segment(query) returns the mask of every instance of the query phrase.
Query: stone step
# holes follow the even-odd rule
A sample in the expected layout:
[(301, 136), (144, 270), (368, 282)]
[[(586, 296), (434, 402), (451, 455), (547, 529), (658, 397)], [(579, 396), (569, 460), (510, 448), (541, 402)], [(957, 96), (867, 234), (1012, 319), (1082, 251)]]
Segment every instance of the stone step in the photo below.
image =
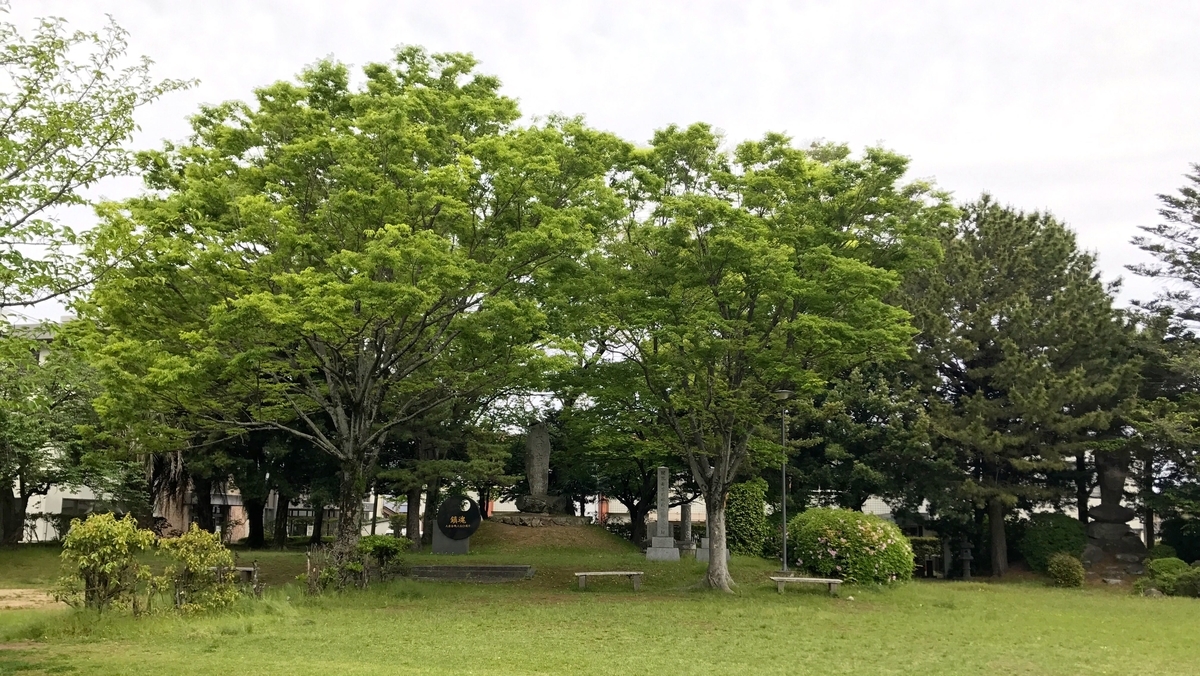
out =
[(411, 567), (409, 574), (413, 579), (435, 581), (463, 581), (481, 583), (505, 582), (531, 579), (535, 572), (534, 566), (525, 565), (421, 565)]

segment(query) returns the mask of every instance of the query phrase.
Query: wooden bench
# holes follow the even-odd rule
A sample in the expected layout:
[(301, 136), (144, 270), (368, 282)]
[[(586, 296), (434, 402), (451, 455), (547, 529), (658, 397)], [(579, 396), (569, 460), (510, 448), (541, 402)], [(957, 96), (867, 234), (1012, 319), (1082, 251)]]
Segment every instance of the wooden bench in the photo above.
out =
[(799, 583), (826, 584), (831, 595), (836, 594), (838, 585), (842, 584), (842, 580), (835, 579), (817, 578), (793, 577), (773, 576), (769, 578), (777, 584), (777, 589), (780, 594), (783, 594), (785, 585), (789, 583)]
[(632, 581), (634, 592), (640, 589), (643, 573), (639, 571), (601, 571), (599, 572), (578, 572), (574, 574), (577, 577), (580, 591), (586, 589), (586, 581), (589, 576), (623, 576), (628, 578)]

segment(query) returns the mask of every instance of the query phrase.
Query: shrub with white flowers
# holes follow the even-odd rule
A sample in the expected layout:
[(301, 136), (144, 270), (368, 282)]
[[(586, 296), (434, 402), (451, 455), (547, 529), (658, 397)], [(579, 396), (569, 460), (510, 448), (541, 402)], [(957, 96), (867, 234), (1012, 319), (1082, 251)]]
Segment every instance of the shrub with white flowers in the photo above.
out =
[(796, 566), (818, 576), (836, 578), (855, 583), (888, 583), (911, 580), (914, 565), (913, 550), (908, 540), (896, 525), (877, 516), (844, 509), (815, 508), (807, 510), (788, 522), (789, 557)]

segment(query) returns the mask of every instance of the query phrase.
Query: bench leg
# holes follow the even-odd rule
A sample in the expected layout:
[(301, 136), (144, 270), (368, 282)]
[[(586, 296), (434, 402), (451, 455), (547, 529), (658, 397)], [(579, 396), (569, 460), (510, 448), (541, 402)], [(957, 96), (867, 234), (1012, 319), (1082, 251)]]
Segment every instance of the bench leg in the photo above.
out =
[(836, 596), (839, 584), (832, 584), (832, 583), (828, 585), (830, 596)]
[(784, 587), (785, 583), (781, 582), (777, 582), (777, 590), (779, 594), (783, 594), (784, 592)]
[(635, 575), (631, 577), (634, 591), (636, 592), (640, 590), (641, 582), (641, 575)]
[(586, 590), (586, 576), (579, 576), (578, 580), (579, 584), (579, 590)]

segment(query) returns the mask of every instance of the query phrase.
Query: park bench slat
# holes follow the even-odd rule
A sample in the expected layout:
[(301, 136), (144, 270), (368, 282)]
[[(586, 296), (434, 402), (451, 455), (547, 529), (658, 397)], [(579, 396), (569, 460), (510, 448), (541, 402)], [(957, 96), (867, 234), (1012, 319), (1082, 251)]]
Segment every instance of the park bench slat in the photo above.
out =
[(578, 580), (580, 590), (586, 589), (586, 581), (588, 576), (622, 576), (627, 577), (631, 580), (635, 592), (639, 590), (642, 578), (644, 573), (640, 571), (593, 571), (589, 572), (578, 572), (574, 573)]
[(824, 578), (788, 577), (772, 576), (768, 578), (777, 583), (777, 591), (781, 594), (783, 593), (785, 584), (794, 582), (818, 584), (827, 584), (830, 595), (836, 593), (837, 588), (844, 580)]

